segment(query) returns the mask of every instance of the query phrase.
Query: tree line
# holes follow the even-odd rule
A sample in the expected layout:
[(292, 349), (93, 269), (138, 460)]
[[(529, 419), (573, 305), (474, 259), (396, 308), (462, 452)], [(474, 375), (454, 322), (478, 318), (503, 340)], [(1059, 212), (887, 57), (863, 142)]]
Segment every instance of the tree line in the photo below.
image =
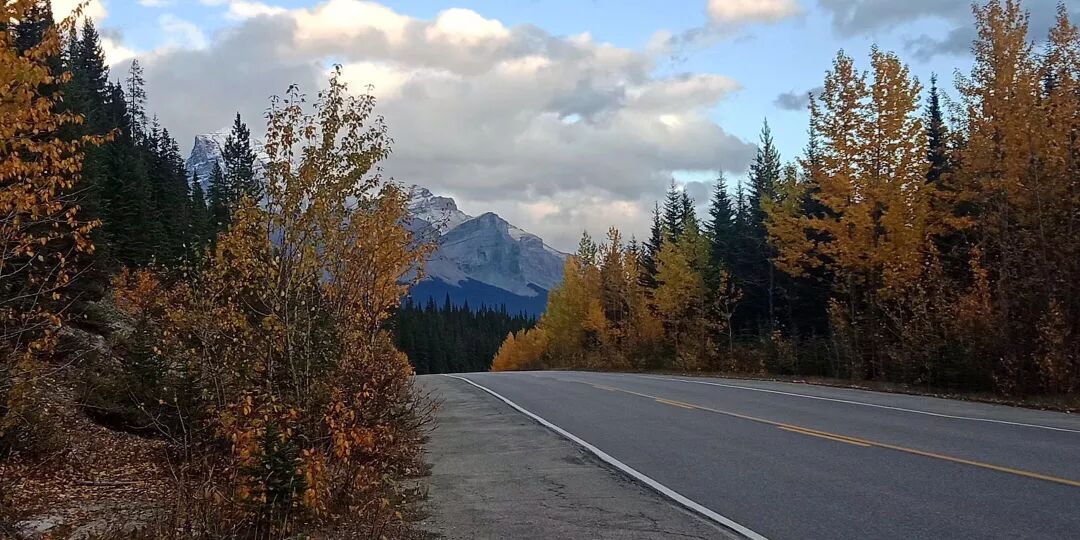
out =
[(391, 322), (398, 348), (407, 354), (417, 374), (469, 372), (486, 371), (490, 369), (492, 360), (506, 334), (532, 327), (534, 320), (523, 313), (511, 315), (503, 305), (497, 308), (483, 305), (476, 309), (471, 308), (466, 301), (462, 306), (455, 306), (448, 296), (440, 306), (431, 296), (422, 305), (409, 296), (398, 310)]
[(1062, 3), (1045, 45), (1038, 50), (1029, 39), (1027, 15), (1019, 0), (992, 0), (973, 7), (975, 25), (974, 64), (969, 74), (957, 75), (955, 102), (941, 92), (934, 77), (926, 89), (896, 54), (873, 47), (864, 70), (843, 50), (834, 58), (819, 95), (810, 96), (808, 143), (800, 158), (784, 163), (765, 124), (747, 182), (730, 193), (723, 178), (718, 180), (704, 220), (696, 216), (694, 203), (674, 182), (655, 212), (649, 240), (625, 242), (614, 228), (599, 246), (585, 234), (576, 256), (567, 262), (565, 284), (551, 294), (548, 309), (535, 328), (509, 335), (494, 360), (494, 370), (576, 366), (610, 369), (698, 369), (821, 376), (900, 383), (963, 391), (991, 391), (1009, 395), (1074, 393), (1080, 389), (1080, 111), (1080, 37)]
[[(73, 28), (62, 36), (62, 51), (49, 62), (54, 75), (71, 74), (59, 88), (65, 97), (56, 109), (82, 117), (80, 124), (66, 127), (66, 137), (112, 133), (110, 141), (86, 151), (78, 199), (82, 221), (101, 221), (92, 236), (98, 252), (91, 262), (103, 272), (114, 272), (122, 266), (176, 266), (198, 254), (211, 243), (216, 234), (228, 227), (230, 211), (244, 195), (260, 197), (255, 167), (256, 159), (248, 127), (237, 114), (222, 152), (223, 167), (216, 163), (210, 178), (189, 177), (178, 142), (149, 110), (142, 66), (134, 59), (124, 81), (108, 81), (109, 69), (103, 54), (100, 35), (91, 19), (85, 19), (77, 30)], [(23, 48), (37, 42), (52, 24), (50, 3), (43, 2), (15, 29)]]

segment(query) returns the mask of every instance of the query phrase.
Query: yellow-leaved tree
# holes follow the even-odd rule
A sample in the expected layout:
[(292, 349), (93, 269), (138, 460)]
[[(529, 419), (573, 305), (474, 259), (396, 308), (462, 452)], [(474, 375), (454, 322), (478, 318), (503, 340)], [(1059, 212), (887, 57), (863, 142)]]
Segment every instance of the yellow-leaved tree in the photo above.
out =
[[(885, 366), (875, 351), (867, 363), (862, 352), (878, 350), (859, 330), (861, 321), (881, 322), (875, 313), (879, 303), (899, 299), (922, 276), (934, 256), (932, 236), (939, 218), (930, 210), (934, 187), (926, 181), (928, 169), (926, 138), (917, 107), (921, 85), (895, 55), (875, 49), (871, 52), (872, 79), (868, 85), (867, 74), (858, 70), (849, 56), (839, 53), (825, 79), (824, 90), (811, 108), (811, 127), (820, 142), (807, 166), (807, 182), (786, 181), (777, 200), (767, 203), (770, 240), (777, 249), (777, 264), (796, 277), (822, 266), (833, 278), (834, 306), (831, 310), (835, 335), (843, 335), (852, 376), (884, 377)], [(818, 210), (806, 213), (808, 195)]]
[[(310, 107), (294, 87), (270, 105), (265, 146), (268, 159), (264, 201), (242, 200), (229, 230), (220, 235), (205, 265), (191, 280), (164, 288), (156, 338), (166, 370), (175, 378), (156, 418), (172, 418), (162, 429), (188, 454), (185, 473), (212, 486), (185, 496), (208, 495), (222, 527), (282, 534), (313, 520), (348, 526), (360, 536), (395, 524), (395, 481), (419, 467), (420, 424), (426, 420), (411, 389), (411, 369), (405, 355), (396, 350), (384, 324), (408, 288), (407, 275), (423, 261), (429, 247), (418, 244), (406, 228), (407, 194), (383, 178), (377, 164), (391, 152), (385, 124), (373, 114), (375, 101), (371, 95), (352, 96), (336, 74)], [(138, 280), (120, 276), (117, 295), (123, 297)], [(223, 453), (205, 451), (223, 447)]]
[(64, 128), (83, 122), (83, 117), (58, 111), (57, 104), (62, 98), (58, 90), (71, 75), (54, 73), (53, 67), (62, 50), (61, 35), (72, 30), (79, 11), (45, 30), (40, 41), (24, 51), (16, 47), (15, 24), (27, 18), (39, 6), (35, 0), (13, 0), (0, 3), (0, 137), (0, 336), (0, 453), (3, 446), (32, 444), (44, 406), (50, 370), (44, 367), (56, 344), (57, 331), (65, 320), (65, 292), (74, 277), (74, 259), (94, 250), (88, 235), (97, 223), (81, 221), (72, 195), (81, 177), (84, 147), (104, 142), (102, 137), (63, 138)]

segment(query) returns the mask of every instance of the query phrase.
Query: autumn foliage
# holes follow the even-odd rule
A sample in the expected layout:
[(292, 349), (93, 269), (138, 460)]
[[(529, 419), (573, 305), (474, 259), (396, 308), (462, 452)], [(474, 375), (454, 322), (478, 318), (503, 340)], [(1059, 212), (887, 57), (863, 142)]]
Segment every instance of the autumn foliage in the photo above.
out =
[[(74, 26), (74, 16), (45, 31), (39, 43), (28, 49), (19, 51), (10, 24), (0, 28), (0, 159), (0, 339), (0, 436), (5, 442), (0, 448), (31, 444), (40, 410), (49, 376), (45, 364), (55, 346), (57, 332), (66, 319), (67, 288), (76, 272), (75, 259), (94, 250), (88, 235), (97, 222), (81, 220), (73, 194), (80, 180), (84, 147), (102, 143), (104, 137), (61, 138), (60, 131), (84, 121), (80, 116), (59, 111), (57, 105), (62, 98), (58, 90), (67, 77), (53, 72), (50, 62), (60, 54), (62, 32)], [(36, 7), (36, 1), (16, 0), (0, 5), (0, 21), (21, 21)]]
[(352, 97), (335, 76), (308, 113), (303, 96), (293, 90), (271, 105), (266, 142), (269, 162), (264, 201), (243, 200), (203, 267), (176, 281), (146, 271), (124, 272), (115, 280), (115, 304), (151, 332), (152, 357), (162, 378), (147, 411), (174, 446), (189, 497), (202, 498), (213, 514), (201, 522), (194, 509), (185, 524), (193, 534), (285, 535), (310, 523), (349, 524), (359, 534), (389, 533), (400, 519), (395, 481), (419, 468), (420, 427), (427, 419), (412, 390), (408, 359), (394, 347), (384, 324), (406, 289), (405, 275), (422, 261), (426, 252), (405, 229), (406, 194), (381, 178), (377, 164), (389, 151), (386, 127), (373, 113), (374, 100), (371, 96)]
[[(872, 48), (863, 70), (856, 59), (841, 51), (826, 74), (822, 92), (810, 98), (810, 135), (805, 154), (798, 162), (781, 167), (767, 124), (749, 178), (749, 193), (740, 184), (733, 202), (720, 179), (706, 226), (699, 225), (688, 197), (673, 186), (643, 249), (633, 243), (620, 251), (615, 233), (601, 252), (622, 252), (621, 267), (638, 276), (617, 277), (586, 243), (566, 265), (567, 282), (551, 294), (548, 310), (535, 331), (509, 336), (496, 358), (494, 369), (554, 367), (709, 369), (817, 375), (1006, 394), (1074, 394), (1080, 390), (1080, 103), (1080, 34), (1062, 4), (1044, 47), (1037, 51), (1030, 41), (1027, 16), (1018, 0), (991, 0), (973, 8), (977, 33), (972, 71), (956, 79), (957, 100), (945, 103), (934, 79), (928, 91), (896, 54)], [(618, 290), (626, 305), (613, 301), (607, 290)]]

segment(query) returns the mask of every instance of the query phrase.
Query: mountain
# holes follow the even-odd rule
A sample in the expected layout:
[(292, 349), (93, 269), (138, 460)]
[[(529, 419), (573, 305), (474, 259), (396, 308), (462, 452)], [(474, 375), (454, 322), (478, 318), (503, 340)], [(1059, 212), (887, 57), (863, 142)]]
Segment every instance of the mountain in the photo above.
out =
[[(561, 282), (566, 255), (546, 245), (542, 239), (517, 227), (490, 211), (475, 218), (461, 211), (452, 198), (436, 195), (426, 188), (414, 185), (409, 188), (409, 222), (405, 225), (418, 237), (436, 244), (436, 249), (425, 265), (424, 279), (409, 292), (416, 302), (426, 302), (430, 296), (441, 304), (447, 296), (457, 305), (481, 306), (504, 306), (511, 313), (525, 312), (536, 316), (544, 311), (548, 291)], [(186, 163), (189, 175), (196, 172), (206, 189), (215, 162), (221, 163), (221, 154), (229, 132), (227, 129), (195, 137), (192, 150)], [(253, 140), (256, 153), (256, 172), (264, 171), (267, 160), (260, 144)]]
[[(224, 129), (213, 132), (195, 136), (192, 150), (185, 164), (189, 176), (196, 172), (205, 190), (207, 191), (215, 162), (219, 164), (224, 168), (224, 162), (222, 157), (223, 151), (230, 129)], [(252, 139), (252, 147), (256, 154), (255, 167), (257, 176), (263, 174), (268, 159), (260, 142)]]
[(415, 233), (434, 242), (437, 247), (425, 266), (425, 278), (410, 291), (414, 299), (422, 303), (431, 297), (440, 302), (448, 295), (455, 304), (467, 303), (474, 308), (480, 305), (505, 305), (510, 312), (524, 311), (538, 316), (546, 305), (547, 292), (561, 282), (566, 255), (546, 245), (541, 238), (516, 227), (491, 211), (474, 218), (461, 212), (452, 198), (434, 196), (426, 188), (411, 186), (409, 211), (412, 218), (408, 226)]

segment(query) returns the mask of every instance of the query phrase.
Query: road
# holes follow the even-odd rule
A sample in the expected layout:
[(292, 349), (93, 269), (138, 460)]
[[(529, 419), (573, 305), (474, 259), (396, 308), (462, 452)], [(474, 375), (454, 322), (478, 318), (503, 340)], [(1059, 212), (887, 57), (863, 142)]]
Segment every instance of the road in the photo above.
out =
[(472, 373), (460, 377), (498, 395), (476, 393), (486, 399), (502, 398), (607, 456), (618, 465), (661, 491), (713, 513), (751, 537), (775, 539), (1080, 538), (1080, 416), (960, 401), (786, 383), (651, 375), (572, 372)]

